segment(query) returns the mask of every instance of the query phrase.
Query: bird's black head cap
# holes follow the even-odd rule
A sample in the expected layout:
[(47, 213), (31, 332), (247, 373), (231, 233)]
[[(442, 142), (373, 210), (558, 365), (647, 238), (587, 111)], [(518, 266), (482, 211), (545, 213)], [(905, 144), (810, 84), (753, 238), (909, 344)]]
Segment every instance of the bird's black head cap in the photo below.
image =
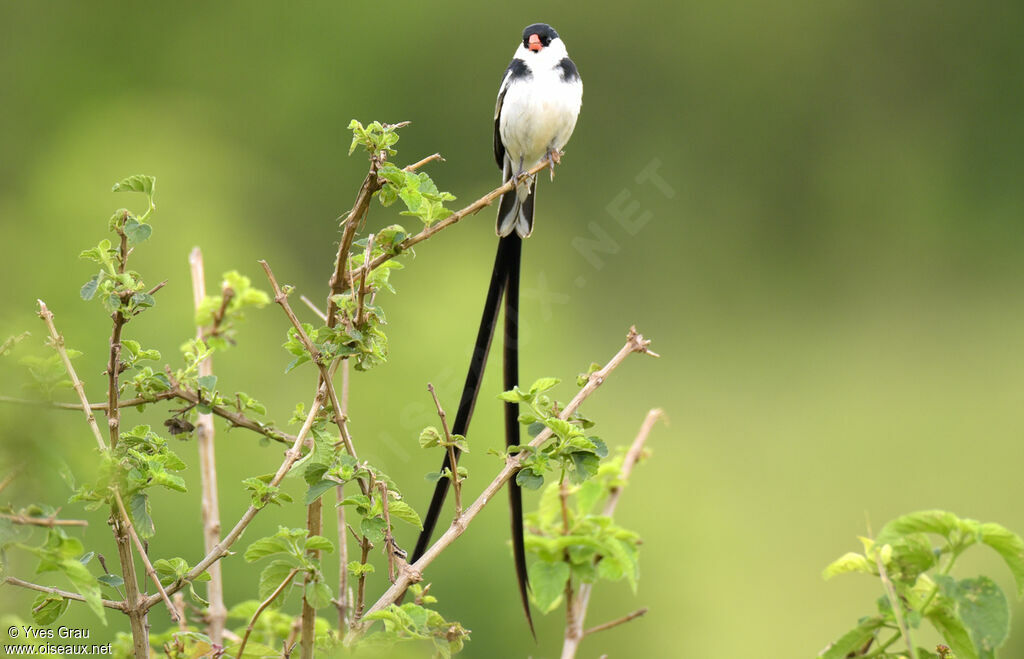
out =
[(523, 32), (523, 44), (529, 47), (529, 42), (531, 35), (537, 35), (542, 46), (546, 47), (555, 39), (559, 38), (558, 33), (549, 25), (542, 23), (536, 23), (525, 28)]

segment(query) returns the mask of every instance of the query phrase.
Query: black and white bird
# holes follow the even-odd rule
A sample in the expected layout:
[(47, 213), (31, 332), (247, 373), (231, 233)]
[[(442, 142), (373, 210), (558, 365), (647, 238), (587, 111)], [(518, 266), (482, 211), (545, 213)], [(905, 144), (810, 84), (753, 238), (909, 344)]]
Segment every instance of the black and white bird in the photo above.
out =
[[(504, 369), (504, 390), (510, 390), (518, 384), (518, 301), (522, 238), (530, 236), (534, 226), (536, 178), (525, 173), (546, 159), (552, 167), (559, 162), (562, 150), (573, 133), (582, 102), (582, 83), (578, 72), (557, 32), (548, 24), (538, 23), (527, 27), (501, 82), (494, 115), (494, 153), (505, 183), (515, 178), (516, 186), (503, 195), (498, 212), (496, 228), (499, 242), (480, 325), (459, 406), (451, 433), (466, 436), (479, 390), (502, 298), (505, 302)], [(514, 479), (509, 482), (513, 553), (520, 595), (531, 632), (533, 625), (528, 602), (521, 491)], [(438, 482), (412, 557), (414, 563), (427, 550), (451, 481), (442, 477)], [(518, 403), (505, 403), (505, 424), (506, 446), (520, 445)], [(446, 455), (441, 469), (457, 470)]]

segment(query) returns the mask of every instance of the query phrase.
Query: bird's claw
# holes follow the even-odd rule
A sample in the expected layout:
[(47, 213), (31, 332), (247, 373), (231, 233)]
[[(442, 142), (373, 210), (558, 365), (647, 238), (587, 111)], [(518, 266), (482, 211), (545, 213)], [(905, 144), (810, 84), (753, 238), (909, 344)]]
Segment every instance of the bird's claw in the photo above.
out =
[(550, 179), (553, 181), (555, 173), (555, 165), (560, 164), (560, 160), (562, 155), (562, 151), (554, 149), (549, 150), (547, 155), (550, 174)]

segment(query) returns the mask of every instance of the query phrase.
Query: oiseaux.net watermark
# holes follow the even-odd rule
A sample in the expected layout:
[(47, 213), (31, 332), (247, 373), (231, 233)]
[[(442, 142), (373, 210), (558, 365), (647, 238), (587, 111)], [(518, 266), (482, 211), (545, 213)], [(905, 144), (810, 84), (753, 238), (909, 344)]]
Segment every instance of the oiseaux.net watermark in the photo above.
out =
[(67, 626), (49, 627), (41, 627), (26, 625), (10, 625), (7, 630), (8, 639), (22, 641), (14, 643), (4, 643), (0, 648), (0, 655), (48, 655), (53, 656), (86, 655), (111, 655), (111, 642), (101, 643), (90, 642), (91, 629)]

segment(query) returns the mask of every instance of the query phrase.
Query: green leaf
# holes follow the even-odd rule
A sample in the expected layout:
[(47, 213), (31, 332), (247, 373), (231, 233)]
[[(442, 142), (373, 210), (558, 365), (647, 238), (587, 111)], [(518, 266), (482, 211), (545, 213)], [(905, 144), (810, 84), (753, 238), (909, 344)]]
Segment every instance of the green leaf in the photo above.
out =
[(327, 491), (338, 485), (336, 482), (324, 479), (309, 486), (305, 498), (305, 505), (309, 505), (321, 497)]
[(306, 583), (305, 592), (305, 599), (308, 604), (315, 609), (323, 608), (331, 603), (331, 590), (326, 584), (319, 580)]
[(60, 562), (59, 568), (74, 586), (75, 590), (85, 599), (88, 606), (100, 619), (105, 626), (106, 621), (104, 608), (101, 599), (99, 585), (96, 579), (82, 563), (75, 559), (65, 559)]
[(422, 448), (431, 448), (437, 446), (441, 443), (442, 437), (437, 428), (432, 426), (428, 426), (422, 430), (419, 436), (419, 443)]
[(422, 530), (422, 522), (416, 511), (408, 504), (405, 501), (393, 499), (388, 501), (389, 510), (389, 514), (392, 519), (396, 518), (406, 522)]
[(277, 536), (269, 536), (257, 540), (250, 544), (243, 555), (246, 562), (253, 562), (262, 558), (276, 554), (283, 553), (289, 554), (293, 553), (293, 549), (285, 539)]
[(139, 222), (135, 217), (131, 217), (125, 222), (124, 230), (130, 244), (134, 245), (143, 242), (149, 238), (152, 232), (151, 224)]
[(361, 534), (367, 538), (373, 544), (377, 544), (383, 541), (386, 523), (382, 517), (368, 517), (361, 520), (360, 528)]
[(532, 469), (522, 469), (516, 475), (516, 483), (522, 487), (532, 490), (536, 490), (543, 485), (544, 480), (543, 476), (534, 473)]
[(56, 621), (68, 608), (69, 601), (58, 595), (45, 593), (40, 595), (33, 601), (31, 613), (34, 622), (39, 625), (48, 625)]
[(372, 564), (364, 564), (357, 561), (352, 561), (347, 564), (347, 569), (350, 574), (358, 578), (364, 574), (371, 574), (376, 570)]
[[(263, 600), (273, 593), (288, 576), (295, 567), (286, 561), (282, 560), (274, 560), (261, 571), (258, 588), (259, 598)], [(280, 596), (273, 601), (278, 606), (286, 597)]]
[(528, 567), (531, 600), (545, 615), (560, 604), (570, 572), (569, 566), (563, 562), (536, 561)]
[(204, 390), (212, 392), (216, 386), (217, 380), (217, 375), (205, 375), (197, 378), (197, 384)]
[(190, 568), (185, 560), (179, 557), (175, 557), (170, 559), (159, 559), (152, 564), (162, 585), (168, 586), (186, 575)]
[(98, 582), (116, 589), (121, 587), (125, 584), (121, 576), (110, 574), (101, 575), (96, 578)]
[(998, 552), (1008, 566), (1015, 580), (1018, 598), (1024, 598), (1024, 539), (996, 523), (987, 523), (980, 526), (981, 541)]
[(843, 659), (848, 656), (853, 656), (855, 652), (860, 650), (866, 646), (869, 640), (873, 639), (885, 621), (881, 616), (862, 619), (855, 628), (830, 645), (819, 655), (819, 659)]
[(962, 580), (958, 583), (954, 597), (958, 616), (963, 623), (978, 653), (979, 659), (994, 659), (996, 650), (1004, 644), (1009, 634), (1010, 622), (1009, 605), (1005, 595), (996, 583), (987, 577), (981, 576), (976, 578)]
[(515, 403), (524, 402), (528, 402), (532, 399), (517, 388), (514, 389), (503, 392), (498, 395), (498, 399), (507, 402)]
[(952, 513), (940, 510), (926, 510), (904, 515), (891, 521), (884, 526), (875, 540), (878, 545), (891, 544), (898, 538), (913, 533), (933, 533), (948, 537), (955, 530), (959, 529), (961, 525), (959, 518)]
[(873, 572), (872, 566), (866, 557), (861, 554), (852, 552), (848, 552), (828, 565), (823, 572), (823, 578), (827, 580), (837, 575), (854, 572), (865, 573), (869, 574)]
[[(958, 659), (979, 659), (968, 632), (955, 612), (955, 602), (947, 597), (939, 596), (928, 610), (927, 617), (940, 633), (945, 641), (953, 651)], [(952, 577), (944, 577), (951, 581)]]
[(560, 383), (560, 379), (551, 377), (545, 377), (537, 380), (531, 385), (529, 390), (531, 394), (538, 394), (550, 390)]
[(152, 196), (155, 185), (155, 177), (146, 175), (133, 175), (122, 180), (114, 185), (112, 189), (113, 192), (129, 191), (142, 192), (148, 195)]
[(332, 542), (323, 536), (315, 535), (308, 538), (305, 545), (306, 550), (315, 550), (333, 552), (334, 550), (334, 546)]
[(95, 296), (99, 284), (100, 274), (95, 274), (80, 288), (80, 297), (84, 300), (89, 301)]
[(577, 429), (574, 425), (567, 421), (555, 417), (551, 417), (543, 420), (546, 426), (550, 428), (563, 440), (568, 438)]
[(138, 492), (130, 497), (128, 503), (128, 508), (133, 525), (140, 538), (147, 539), (152, 537), (155, 533), (155, 528), (153, 520), (152, 520), (148, 495), (142, 492)]

